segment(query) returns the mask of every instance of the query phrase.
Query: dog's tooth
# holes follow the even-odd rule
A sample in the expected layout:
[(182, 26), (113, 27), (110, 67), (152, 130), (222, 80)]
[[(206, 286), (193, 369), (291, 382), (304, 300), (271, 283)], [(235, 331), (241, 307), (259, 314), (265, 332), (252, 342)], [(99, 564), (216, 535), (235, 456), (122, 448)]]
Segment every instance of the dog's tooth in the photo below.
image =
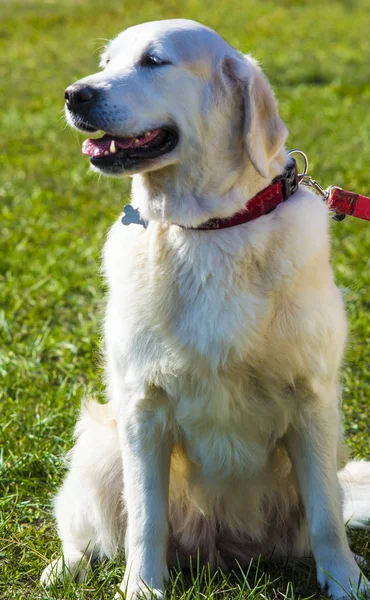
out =
[(134, 143), (138, 143), (140, 141), (139, 138), (136, 138), (134, 141)]
[(146, 131), (145, 134), (146, 137), (148, 137), (152, 134), (151, 133), (150, 131)]
[(112, 139), (109, 149), (110, 153), (115, 153), (117, 150), (115, 143), (114, 139), (113, 141)]
[(107, 151), (104, 151), (104, 155), (108, 155), (109, 154), (109, 150), (105, 150)]

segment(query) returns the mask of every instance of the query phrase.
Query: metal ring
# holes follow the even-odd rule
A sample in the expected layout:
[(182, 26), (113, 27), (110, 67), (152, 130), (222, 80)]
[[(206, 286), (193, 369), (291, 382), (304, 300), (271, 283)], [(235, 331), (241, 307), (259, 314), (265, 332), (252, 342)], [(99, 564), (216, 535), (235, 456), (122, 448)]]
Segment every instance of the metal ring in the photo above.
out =
[(302, 151), (298, 149), (294, 149), (288, 152), (288, 154), (289, 156), (293, 154), (298, 154), (303, 158), (304, 162), (304, 171), (297, 176), (302, 177), (307, 174), (308, 170), (308, 159), (306, 154)]
[(328, 195), (328, 199), (330, 199), (332, 194), (335, 189), (341, 190), (344, 189), (340, 187), (335, 185), (332, 185), (328, 187), (326, 191)]

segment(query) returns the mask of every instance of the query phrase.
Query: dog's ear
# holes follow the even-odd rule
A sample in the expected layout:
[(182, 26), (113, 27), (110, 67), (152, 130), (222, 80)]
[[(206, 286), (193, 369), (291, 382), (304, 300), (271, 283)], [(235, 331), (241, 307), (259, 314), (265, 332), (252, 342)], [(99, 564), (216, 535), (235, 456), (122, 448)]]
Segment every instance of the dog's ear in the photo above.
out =
[(284, 144), (288, 134), (287, 129), (278, 115), (277, 106), (271, 87), (255, 61), (250, 57), (239, 54), (224, 59), (222, 65), (223, 76), (227, 78), (229, 86), (231, 82), (233, 91), (242, 95), (244, 112), (243, 121), (243, 137), (249, 158), (255, 168), (262, 177), (268, 177), (270, 163)]

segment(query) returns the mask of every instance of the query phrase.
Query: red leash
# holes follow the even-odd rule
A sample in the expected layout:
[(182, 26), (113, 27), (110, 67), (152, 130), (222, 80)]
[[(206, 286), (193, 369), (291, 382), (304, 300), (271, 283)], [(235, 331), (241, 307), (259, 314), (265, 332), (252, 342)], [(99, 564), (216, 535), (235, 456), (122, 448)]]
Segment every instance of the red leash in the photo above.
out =
[(306, 155), (300, 150), (292, 150), (289, 154), (297, 153), (301, 155), (304, 161), (304, 172), (298, 176), (300, 184), (310, 187), (327, 202), (329, 210), (334, 212), (333, 218), (338, 221), (342, 221), (347, 215), (370, 221), (370, 198), (356, 193), (344, 190), (336, 186), (331, 186), (326, 190), (307, 173), (308, 167), (308, 160)]
[(350, 215), (365, 220), (370, 221), (370, 198), (362, 195), (351, 192), (336, 187), (329, 193), (328, 204), (329, 209), (334, 211), (338, 215)]

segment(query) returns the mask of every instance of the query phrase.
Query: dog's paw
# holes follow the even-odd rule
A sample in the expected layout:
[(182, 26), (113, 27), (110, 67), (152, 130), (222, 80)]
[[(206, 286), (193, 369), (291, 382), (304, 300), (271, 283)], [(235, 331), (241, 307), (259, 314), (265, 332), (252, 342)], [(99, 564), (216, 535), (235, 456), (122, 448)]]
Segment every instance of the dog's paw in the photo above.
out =
[(352, 559), (333, 560), (329, 561), (326, 565), (322, 564), (318, 568), (318, 580), (321, 587), (333, 600), (341, 600), (345, 598), (349, 598), (370, 597), (370, 584), (366, 578), (361, 572), (355, 561)]
[(130, 586), (126, 589), (123, 585), (114, 597), (114, 600), (164, 600), (165, 597), (163, 589), (151, 588), (147, 587), (143, 582), (141, 585), (134, 586)]
[(82, 555), (77, 557), (68, 559), (60, 558), (53, 561), (44, 569), (40, 579), (41, 584), (45, 586), (49, 586), (58, 582), (66, 582), (71, 580), (75, 580), (81, 583), (85, 580), (90, 568), (90, 560), (85, 556)]
[[(163, 600), (165, 596), (164, 591), (164, 585), (169, 577), (167, 566), (164, 565), (162, 569), (157, 566), (152, 565), (153, 568), (148, 568), (148, 564), (145, 568), (136, 570), (133, 566), (130, 570), (126, 568), (125, 576), (119, 590), (115, 596), (115, 600), (123, 599), (130, 600)], [(149, 573), (158, 573), (154, 576), (150, 576)]]

